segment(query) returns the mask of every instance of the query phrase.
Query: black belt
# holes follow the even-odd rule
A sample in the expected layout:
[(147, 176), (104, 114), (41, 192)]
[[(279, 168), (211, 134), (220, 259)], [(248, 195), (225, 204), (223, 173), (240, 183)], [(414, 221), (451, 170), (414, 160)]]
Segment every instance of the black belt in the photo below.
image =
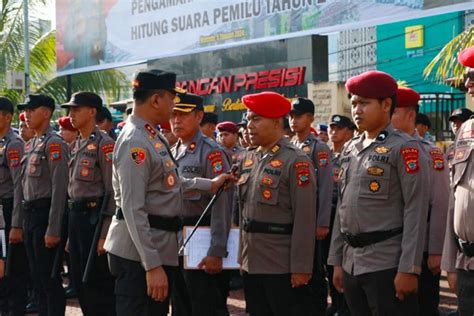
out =
[(456, 236), (457, 245), (460, 252), (462, 252), (465, 256), (470, 257), (474, 257), (474, 242), (465, 241), (460, 238)]
[[(180, 217), (168, 217), (153, 215), (148, 215), (149, 225), (153, 228), (171, 232), (178, 232), (182, 227), (182, 222)], [(118, 208), (115, 215), (117, 220), (124, 220), (123, 212), (121, 208)]]
[(352, 247), (357, 248), (361, 248), (383, 241), (400, 234), (403, 232), (403, 228), (398, 228), (386, 231), (381, 231), (361, 233), (356, 235), (349, 234), (347, 233), (341, 232), (344, 241)]
[(71, 199), (68, 200), (68, 204), (69, 210), (74, 211), (72, 212), (80, 211), (84, 211), (88, 209), (94, 209), (99, 208), (102, 200), (102, 198), (94, 197), (90, 197), (92, 198)]
[(38, 199), (29, 201), (24, 200), (22, 201), (22, 205), (24, 210), (28, 210), (45, 209), (49, 209), (51, 206), (51, 198), (42, 198)]
[[(182, 224), (182, 226), (194, 226), (197, 222), (199, 220), (200, 216), (194, 216), (192, 217), (185, 217), (181, 218)], [(211, 224), (211, 216), (209, 215), (205, 215), (199, 224), (198, 226), (210, 226)]]
[(286, 224), (274, 223), (262, 222), (246, 218), (243, 218), (242, 223), (242, 228), (245, 232), (254, 233), (280, 234), (284, 235), (288, 235), (292, 233), (293, 228), (293, 224)]

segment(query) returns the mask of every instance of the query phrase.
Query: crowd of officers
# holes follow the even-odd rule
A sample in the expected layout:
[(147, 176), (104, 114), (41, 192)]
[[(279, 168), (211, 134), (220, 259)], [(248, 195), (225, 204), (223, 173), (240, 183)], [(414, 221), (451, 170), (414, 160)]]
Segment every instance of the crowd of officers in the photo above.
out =
[[(70, 277), (84, 315), (167, 315), (171, 305), (172, 315), (228, 316), (227, 301), (230, 279), (242, 277), (247, 311), (252, 316), (281, 315), (438, 315), (440, 271), (447, 271), (449, 286), (457, 291), (459, 316), (474, 315), (474, 196), (473, 169), (474, 120), (467, 109), (456, 110), (450, 118), (457, 137), (447, 156), (424, 136), (429, 127), (429, 120), (418, 112), (419, 94), (412, 89), (399, 87), (389, 74), (373, 70), (349, 79), (345, 85), (351, 101), (352, 117), (332, 115), (326, 132), (332, 144), (312, 130), (314, 106), (309, 99), (297, 98), (292, 102), (273, 91), (247, 95), (241, 99), (247, 109), (241, 123), (218, 122), (216, 117), (203, 111), (203, 98), (176, 88), (176, 74), (152, 69), (137, 74), (133, 82), (133, 108), (116, 141), (98, 125), (104, 106), (99, 95), (87, 92), (74, 93), (69, 102), (61, 105), (70, 115), (59, 120), (60, 135), (49, 125), (56, 103), (46, 95), (31, 95), (18, 107), (22, 117), (18, 136), (11, 127), (14, 106), (6, 97), (0, 97), (0, 184), (2, 221), (0, 273), (1, 314), (24, 315), (27, 298), (27, 283), (31, 283), (39, 304), (39, 315), (65, 315), (65, 295), (60, 274), (64, 249), (69, 253)], [(194, 226), (213, 197), (215, 201), (210, 212), (198, 224), (210, 228), (210, 244), (197, 269), (188, 269), (179, 249), (183, 242), (183, 226)], [(223, 260), (228, 254), (227, 244), (230, 227), (239, 227), (239, 275), (223, 269)], [(461, 53), (459, 60), (466, 68), (466, 87), (474, 97), (474, 47)], [(212, 196), (222, 185), (227, 189), (220, 195)], [(332, 303), (328, 308), (328, 293)]]

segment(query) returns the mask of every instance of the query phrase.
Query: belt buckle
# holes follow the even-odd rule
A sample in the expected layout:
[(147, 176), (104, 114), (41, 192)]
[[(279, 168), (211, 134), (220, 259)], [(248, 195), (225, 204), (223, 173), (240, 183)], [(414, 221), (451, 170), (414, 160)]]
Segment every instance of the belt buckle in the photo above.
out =
[(86, 207), (89, 208), (96, 208), (97, 206), (97, 202), (95, 201), (90, 201), (86, 203)]

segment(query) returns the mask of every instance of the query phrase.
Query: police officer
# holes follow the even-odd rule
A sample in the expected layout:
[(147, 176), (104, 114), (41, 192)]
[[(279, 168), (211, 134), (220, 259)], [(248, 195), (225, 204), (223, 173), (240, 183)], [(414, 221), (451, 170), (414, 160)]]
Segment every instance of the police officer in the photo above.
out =
[[(472, 111), (466, 108), (460, 108), (454, 110), (449, 118), (449, 121), (451, 125), (451, 129), (455, 136), (456, 137), (460, 128), (461, 128), (462, 124), (470, 118), (473, 113)], [(454, 147), (454, 143), (449, 146), (448, 145), (447, 153), (447, 157), (450, 170), (452, 167), (452, 161), (454, 158), (455, 149)]]
[(201, 122), (201, 131), (204, 135), (213, 139), (215, 139), (215, 136), (216, 126), (218, 123), (218, 115), (214, 113), (209, 112), (205, 112), (203, 118)]
[(37, 94), (28, 96), (26, 103), (18, 105), (18, 109), (26, 111), (26, 124), (35, 131), (35, 137), (25, 144), (25, 155), (22, 160), (22, 184), (24, 197), (23, 206), (25, 215), (24, 228), (25, 243), (34, 284), (39, 297), (39, 315), (64, 315), (65, 309), (65, 298), (58, 269), (56, 275), (51, 276), (54, 260), (61, 238), (62, 221), (66, 203), (68, 176), (68, 149), (66, 144), (55, 132), (50, 125), (50, 120), (55, 108), (55, 101), (48, 96)]
[(422, 113), (417, 113), (416, 120), (416, 129), (420, 136), (421, 137), (428, 140), (431, 140), (429, 136), (429, 131), (431, 128), (431, 122), (429, 118), (426, 114)]
[(229, 121), (220, 122), (216, 127), (219, 133), (217, 139), (219, 143), (223, 146), (227, 154), (231, 159), (232, 164), (237, 163), (240, 155), (243, 149), (238, 145), (239, 136), (238, 135), (239, 131), (239, 127), (233, 122)]
[(390, 122), (390, 118), (395, 108), (397, 83), (390, 75), (379, 71), (370, 71), (347, 80), (346, 88), (351, 97), (352, 115), (357, 126), (363, 133), (346, 144), (340, 157), (341, 167), (339, 175), (341, 180), (339, 201), (334, 226), (328, 263), (334, 265), (333, 284), (339, 291), (343, 290), (351, 315), (416, 315), (418, 307), (416, 293), (421, 264), (428, 209), (428, 195), (425, 188), (428, 178), (427, 162), (416, 140), (405, 134), (394, 129)]
[(169, 122), (165, 122), (160, 124), (160, 131), (166, 139), (167, 140), (170, 147), (177, 143), (178, 139), (172, 132), (171, 130), (171, 126)]
[(318, 124), (317, 129), (317, 134), (318, 139), (325, 143), (326, 143), (329, 141), (328, 130), (328, 126), (324, 124)]
[(316, 183), (314, 169), (311, 161), (304, 152), (295, 146), (284, 136), (283, 119), (289, 112), (291, 108), (289, 101), (279, 94), (272, 92), (263, 92), (244, 96), (242, 100), (248, 110), (247, 115), (251, 144), (256, 147), (245, 152), (239, 165), (240, 171), (240, 178), (238, 182), (238, 194), (241, 213), (239, 258), (243, 275), (246, 306), (250, 315), (309, 315), (311, 312), (305, 304), (301, 304), (300, 298), (307, 297), (310, 290), (307, 285), (311, 278), (315, 241), (314, 235), (316, 224)]
[(418, 292), (420, 311), (420, 315), (438, 315), (439, 298), (440, 266), (444, 240), (449, 196), (449, 175), (448, 166), (445, 167), (445, 160), (444, 153), (437, 147), (428, 141), (420, 137), (415, 127), (416, 117), (419, 107), (420, 96), (417, 92), (410, 88), (399, 87), (397, 90), (397, 105), (391, 120), (394, 127), (416, 139), (428, 160), (428, 165), (426, 166), (430, 171), (430, 180), (428, 184), (430, 191), (428, 222), (425, 240), (422, 268), (419, 281), (419, 288)]
[[(331, 116), (328, 130), (329, 138), (332, 144), (331, 152), (333, 185), (332, 200), (329, 237), (332, 233), (337, 204), (339, 188), (339, 180), (340, 164), (339, 157), (342, 151), (343, 146), (353, 137), (355, 126), (351, 119), (342, 115), (336, 114)], [(343, 294), (338, 292), (332, 283), (333, 271), (333, 266), (326, 264), (327, 275), (329, 282), (329, 292), (331, 299), (331, 305), (327, 313), (329, 316), (336, 315), (340, 316), (349, 315), (348, 308), (345, 300)]]
[[(223, 288), (224, 284), (228, 284), (227, 274), (222, 271), (222, 258), (227, 255), (227, 240), (230, 227), (231, 211), (230, 200), (225, 193), (216, 202), (210, 214), (201, 222), (201, 226), (209, 226), (211, 231), (211, 244), (200, 265), (201, 270), (186, 270), (181, 266), (182, 278), (178, 278), (184, 285), (177, 282), (176, 287), (178, 289), (173, 297), (173, 314), (176, 309), (176, 315), (201, 315), (205, 316), (220, 315), (228, 315), (226, 302), (228, 293)], [(178, 94), (176, 98), (172, 116), (170, 121), (173, 133), (180, 139), (171, 150), (179, 166), (179, 174), (186, 178), (194, 178), (198, 177), (210, 179), (229, 170), (229, 165), (223, 151), (216, 141), (203, 135), (199, 127), (203, 116), (203, 100), (200, 96), (189, 94)], [(184, 195), (183, 226), (194, 226), (212, 196), (209, 194), (194, 192)], [(187, 312), (179, 311), (184, 308)]]
[(27, 126), (26, 122), (25, 113), (23, 112), (22, 111), (19, 115), (19, 130), (21, 138), (26, 142), (30, 140), (30, 139), (34, 137), (34, 131)]
[[(78, 92), (73, 94), (70, 101), (60, 107), (70, 110), (70, 121), (73, 128), (79, 130), (79, 136), (71, 147), (71, 157), (69, 163), (69, 178), (68, 193), (69, 197), (68, 240), (71, 270), (71, 276), (77, 292), (81, 309), (84, 315), (115, 315), (114, 288), (114, 280), (108, 269), (104, 246), (105, 238), (111, 221), (111, 217), (115, 211), (115, 204), (113, 200), (112, 175), (112, 167), (114, 144), (113, 139), (96, 126), (96, 116), (103, 106), (102, 100), (98, 95), (88, 92)], [(93, 262), (93, 274), (87, 283), (83, 284), (82, 280), (97, 224), (100, 216), (104, 216), (104, 220), (99, 241), (97, 247), (97, 256)], [(107, 203), (102, 214), (99, 213), (103, 203)], [(103, 199), (107, 195), (107, 201)]]
[(4, 235), (2, 238), (3, 251), (6, 257), (7, 247), (10, 256), (9, 265), (9, 275), (0, 281), (0, 293), (2, 301), (2, 312), (10, 313), (7, 315), (23, 315), (25, 310), (27, 293), (26, 285), (28, 273), (28, 268), (25, 248), (23, 242), (23, 212), (21, 203), (23, 196), (21, 181), (21, 173), (20, 162), (23, 156), (24, 146), (24, 142), (11, 128), (11, 123), (14, 110), (13, 105), (9, 99), (5, 97), (0, 97), (0, 158), (1, 168), (0, 179), (0, 202), (3, 214), (1, 219), (4, 224), (2, 228)]
[(317, 185), (317, 200), (318, 205), (317, 224), (315, 235), (317, 240), (313, 268), (313, 274), (310, 285), (315, 295), (309, 299), (308, 304), (315, 304), (314, 308), (317, 315), (325, 315), (327, 306), (327, 296), (328, 294), (325, 268), (330, 241), (329, 232), (331, 209), (331, 199), (333, 187), (331, 154), (328, 146), (311, 133), (311, 125), (314, 120), (314, 105), (311, 100), (303, 98), (298, 98), (290, 104), (292, 106), (289, 117), (290, 127), (296, 134), (292, 141), (294, 145), (303, 150), (313, 162), (313, 166), (316, 171)]
[(71, 122), (71, 118), (69, 116), (66, 116), (58, 118), (59, 132), (60, 135), (63, 139), (69, 146), (73, 145), (73, 144), (76, 139), (78, 135), (78, 130), (73, 126)]
[(110, 271), (115, 278), (116, 315), (168, 315), (168, 292), (178, 265), (178, 247), (177, 232), (180, 228), (180, 215), (182, 211), (182, 190), (214, 190), (225, 182), (227, 175), (211, 180), (197, 178), (189, 180), (178, 177), (177, 165), (168, 148), (166, 140), (155, 128), (158, 124), (168, 121), (174, 104), (176, 79), (176, 74), (157, 70), (138, 72), (133, 83), (134, 109), (118, 138), (114, 151), (113, 172), (112, 179), (117, 209), (109, 229), (104, 248), (108, 251)]
[[(474, 153), (474, 118), (472, 117), (459, 128), (455, 142), (455, 150), (452, 165), (452, 174), (451, 195), (442, 262), (442, 269), (448, 272), (448, 281), (451, 288), (457, 290), (458, 302), (458, 309), (461, 316), (474, 314), (474, 264), (474, 214), (474, 186), (473, 181)], [(467, 67), (466, 74), (467, 79), (465, 85), (470, 95), (474, 98), (474, 48), (471, 47), (463, 51), (458, 58), (461, 63)]]

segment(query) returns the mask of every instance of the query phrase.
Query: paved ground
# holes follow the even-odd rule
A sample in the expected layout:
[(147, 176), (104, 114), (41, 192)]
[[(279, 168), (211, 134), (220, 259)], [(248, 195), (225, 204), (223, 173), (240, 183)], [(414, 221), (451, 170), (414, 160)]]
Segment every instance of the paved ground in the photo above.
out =
[[(456, 304), (455, 295), (449, 290), (446, 279), (443, 275), (441, 283), (441, 302), (440, 304), (441, 316), (445, 315), (449, 312), (455, 310)], [(229, 310), (232, 316), (242, 316), (247, 315), (245, 312), (245, 303), (243, 297), (243, 290), (230, 292), (232, 293), (228, 301)], [(82, 315), (77, 300), (68, 300), (66, 315), (71, 316)]]

